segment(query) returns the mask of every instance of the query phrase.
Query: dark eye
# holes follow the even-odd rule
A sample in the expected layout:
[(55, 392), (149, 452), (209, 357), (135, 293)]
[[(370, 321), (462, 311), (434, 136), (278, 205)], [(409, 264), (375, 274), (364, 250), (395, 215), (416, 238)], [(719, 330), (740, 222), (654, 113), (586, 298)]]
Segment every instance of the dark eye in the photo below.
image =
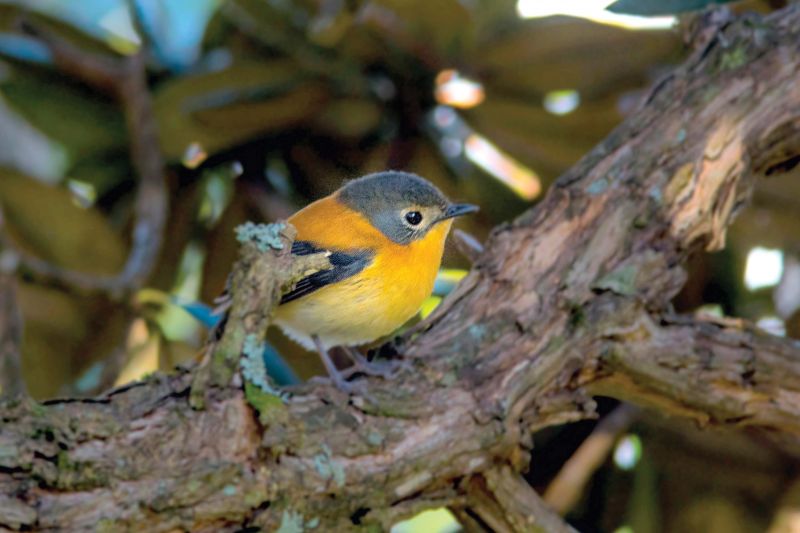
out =
[(405, 218), (408, 223), (414, 226), (419, 225), (422, 220), (422, 214), (417, 211), (413, 211), (406, 213)]

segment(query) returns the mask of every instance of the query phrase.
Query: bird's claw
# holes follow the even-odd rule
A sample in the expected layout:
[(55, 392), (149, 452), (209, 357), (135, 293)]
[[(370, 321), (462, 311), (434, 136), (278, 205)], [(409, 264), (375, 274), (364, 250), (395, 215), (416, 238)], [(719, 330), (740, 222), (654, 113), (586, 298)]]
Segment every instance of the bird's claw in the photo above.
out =
[(344, 346), (340, 347), (351, 361), (352, 365), (344, 370), (339, 370), (331, 359), (327, 350), (316, 336), (312, 336), (324, 365), (329, 375), (329, 382), (342, 392), (349, 393), (355, 392), (357, 388), (364, 385), (349, 380), (357, 374), (380, 377), (387, 380), (393, 380), (402, 370), (411, 370), (413, 365), (410, 360), (399, 359), (371, 361), (354, 348)]
[(402, 370), (410, 370), (412, 366), (411, 362), (407, 360), (401, 359), (374, 361), (369, 360), (356, 350), (348, 348), (344, 350), (354, 364), (341, 372), (342, 376), (348, 379), (354, 375), (360, 373), (369, 376), (380, 377), (387, 380), (394, 379)]
[(310, 383), (326, 385), (333, 385), (338, 390), (346, 394), (356, 393), (361, 386), (358, 382), (348, 381), (350, 374), (345, 371), (344, 372), (340, 372), (334, 376), (333, 375), (325, 376), (314, 376), (307, 381)]

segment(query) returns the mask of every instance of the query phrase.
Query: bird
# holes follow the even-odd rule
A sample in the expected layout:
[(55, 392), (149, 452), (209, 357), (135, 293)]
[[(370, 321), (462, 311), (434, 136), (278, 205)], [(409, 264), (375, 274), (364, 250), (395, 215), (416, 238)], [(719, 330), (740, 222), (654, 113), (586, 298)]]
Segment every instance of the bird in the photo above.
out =
[(346, 351), (363, 372), (384, 375), (351, 348), (370, 343), (395, 331), (417, 313), (423, 302), (431, 294), (442, 259), (445, 241), (454, 218), (479, 211), (476, 205), (450, 202), (440, 190), (427, 180), (413, 173), (391, 170), (369, 174), (347, 182), (332, 194), (311, 203), (288, 218), (297, 231), (290, 253), (297, 256), (325, 253), (332, 268), (313, 272), (299, 280), (282, 297), (273, 314), (273, 322), (291, 339), (311, 351), (317, 351), (331, 379), (340, 389), (349, 390), (348, 382), (330, 358), (329, 349), (338, 346), (351, 349)]

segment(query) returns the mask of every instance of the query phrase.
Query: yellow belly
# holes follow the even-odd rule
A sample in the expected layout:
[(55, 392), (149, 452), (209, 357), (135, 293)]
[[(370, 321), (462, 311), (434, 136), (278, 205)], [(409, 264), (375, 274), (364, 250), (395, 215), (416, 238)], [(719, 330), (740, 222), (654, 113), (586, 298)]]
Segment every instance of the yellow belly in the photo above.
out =
[(282, 328), (287, 335), (308, 349), (315, 350), (311, 336), (315, 334), (326, 348), (342, 345), (358, 345), (370, 342), (393, 332), (415, 315), (426, 298), (431, 294), (440, 260), (435, 262), (434, 267), (401, 268), (386, 266), (387, 258), (379, 255), (372, 264), (355, 276), (322, 288), (308, 295), (278, 307), (273, 316), (274, 323)]

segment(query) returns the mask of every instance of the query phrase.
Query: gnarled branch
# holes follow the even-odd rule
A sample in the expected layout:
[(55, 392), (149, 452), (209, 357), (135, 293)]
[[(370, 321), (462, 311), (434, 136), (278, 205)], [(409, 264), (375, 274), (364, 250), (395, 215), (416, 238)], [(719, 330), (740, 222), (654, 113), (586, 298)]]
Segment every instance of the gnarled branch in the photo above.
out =
[[(472, 272), (446, 301), (398, 347), (415, 365), (392, 382), (363, 378), (363, 393), (348, 395), (325, 385), (296, 387), (288, 403), (261, 401), (256, 415), (237, 384), (208, 387), (203, 410), (193, 410), (188, 400), (193, 376), (153, 377), (91, 401), (53, 401), (41, 406), (4, 404), (0, 432), (0, 517), (15, 516), (1, 525), (38, 528), (137, 527), (154, 531), (172, 530), (213, 531), (258, 527), (272, 531), (282, 524), (341, 530), (364, 524), (390, 525), (404, 515), (431, 506), (463, 507), (469, 481), (525, 469), (532, 444), (530, 430), (594, 415), (590, 394), (600, 391), (675, 414), (767, 432), (795, 441), (798, 419), (789, 402), (798, 384), (789, 359), (800, 354), (794, 345), (750, 332), (693, 323), (663, 313), (686, 276), (680, 265), (693, 249), (722, 247), (728, 223), (749, 198), (755, 178), (786, 170), (800, 155), (800, 10), (795, 4), (772, 16), (728, 24), (682, 67), (655, 89), (644, 106), (557, 182), (539, 206), (493, 233)], [(523, 531), (525, 521), (511, 520), (509, 527)], [(645, 351), (655, 350), (655, 363), (644, 359)], [(686, 368), (697, 370), (689, 387)], [(675, 340), (688, 340), (685, 348), (670, 345)]]
[(786, 451), (796, 455), (800, 452), (800, 343), (792, 339), (775, 337), (741, 320), (685, 317), (670, 315), (652, 316), (645, 314), (627, 330), (611, 333), (614, 343), (604, 350), (596, 369), (587, 373), (587, 388), (597, 394), (611, 393), (615, 397), (662, 409), (694, 419), (702, 426), (723, 425), (754, 430), (783, 444)]

